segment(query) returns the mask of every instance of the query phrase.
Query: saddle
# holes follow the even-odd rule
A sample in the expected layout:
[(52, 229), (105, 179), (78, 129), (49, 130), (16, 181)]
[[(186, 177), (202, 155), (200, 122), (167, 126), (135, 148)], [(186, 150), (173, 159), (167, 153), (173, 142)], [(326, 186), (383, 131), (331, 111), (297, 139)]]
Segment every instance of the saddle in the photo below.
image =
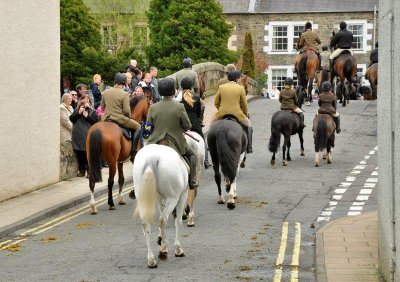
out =
[(116, 122), (112, 120), (108, 119), (104, 121), (107, 122), (112, 122), (118, 125), (121, 129), (124, 137), (130, 141), (131, 139), (132, 138), (130, 129), (125, 128), (120, 126), (117, 122)]
[(343, 55), (347, 54), (351, 55), (351, 53), (348, 49), (344, 49), (336, 58), (335, 57), (333, 61), (333, 65), (335, 64), (336, 60), (342, 56)]

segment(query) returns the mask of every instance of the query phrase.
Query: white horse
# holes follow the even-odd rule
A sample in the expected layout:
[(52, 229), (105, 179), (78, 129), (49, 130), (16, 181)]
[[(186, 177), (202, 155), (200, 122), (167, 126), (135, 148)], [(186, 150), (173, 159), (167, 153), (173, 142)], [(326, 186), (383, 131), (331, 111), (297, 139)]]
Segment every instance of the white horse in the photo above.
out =
[(150, 239), (151, 227), (156, 208), (160, 211), (158, 243), (161, 245), (159, 253), (159, 258), (163, 260), (167, 259), (168, 249), (165, 230), (165, 226), (168, 220), (168, 216), (176, 209), (175, 228), (176, 228), (175, 243), (175, 257), (183, 257), (184, 253), (180, 245), (179, 238), (179, 227), (182, 223), (182, 215), (188, 195), (188, 171), (183, 161), (177, 152), (168, 146), (151, 144), (145, 146), (137, 153), (133, 167), (133, 172), (137, 205), (134, 214), (138, 215), (141, 219), (148, 249), (148, 267), (152, 268), (157, 267), (157, 262), (151, 249)]
[[(203, 138), (197, 133), (193, 131), (188, 131), (185, 135), (186, 142), (188, 143), (188, 147), (193, 151), (196, 156), (196, 178), (200, 183), (201, 175), (204, 166), (205, 152), (205, 144)], [(187, 226), (192, 227), (194, 226), (194, 201), (197, 195), (197, 188), (195, 189), (189, 189), (187, 204), (187, 209), (189, 212)]]

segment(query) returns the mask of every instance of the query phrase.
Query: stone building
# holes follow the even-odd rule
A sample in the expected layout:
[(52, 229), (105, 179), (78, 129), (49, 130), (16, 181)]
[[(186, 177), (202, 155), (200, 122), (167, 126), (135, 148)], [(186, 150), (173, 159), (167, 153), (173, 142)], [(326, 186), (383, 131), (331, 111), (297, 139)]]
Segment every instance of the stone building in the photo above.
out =
[(266, 71), (268, 75), (268, 87), (270, 91), (273, 84), (282, 87), (284, 79), (288, 76), (293, 76), (294, 61), (297, 51), (295, 47), (299, 37), (299, 33), (303, 31), (305, 23), (309, 20), (313, 25), (313, 30), (317, 32), (323, 44), (329, 45), (332, 31), (338, 31), (340, 21), (347, 21), (348, 29), (353, 32), (354, 36), (353, 48), (358, 65), (358, 72), (364, 74), (369, 61), (369, 55), (377, 39), (377, 19), (378, 0), (339, 0), (333, 1), (309, 0), (305, 1), (291, 0), (236, 0), (234, 6), (230, 0), (218, 0), (222, 6), (227, 20), (236, 26), (228, 43), (229, 49), (236, 50), (243, 47), (245, 34), (248, 30), (252, 33), (253, 43), (257, 51), (262, 51), (268, 53), (269, 67)]

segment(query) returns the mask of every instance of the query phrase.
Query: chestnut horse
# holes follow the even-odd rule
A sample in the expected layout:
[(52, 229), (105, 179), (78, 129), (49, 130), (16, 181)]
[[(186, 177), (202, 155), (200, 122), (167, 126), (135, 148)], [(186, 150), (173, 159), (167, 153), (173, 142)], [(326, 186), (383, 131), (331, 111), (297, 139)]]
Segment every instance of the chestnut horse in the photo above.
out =
[(331, 79), (331, 73), (325, 68), (322, 69), (322, 70), (318, 72), (316, 77), (317, 81), (317, 86), (320, 94), (321, 92), (322, 94), (322, 83), (326, 81), (330, 81)]
[(333, 81), (334, 77), (337, 76), (341, 83), (340, 89), (336, 89), (336, 94), (339, 98), (339, 102), (345, 107), (349, 101), (349, 91), (346, 87), (345, 80), (347, 80), (350, 84), (354, 83), (358, 83), (357, 78), (356, 80), (357, 74), (357, 64), (355, 58), (348, 52), (350, 51), (345, 50), (335, 59), (331, 81)]
[(377, 92), (378, 74), (378, 63), (374, 63), (368, 68), (365, 75), (366, 79), (368, 79), (369, 82), (372, 90), (372, 99), (376, 99), (377, 97)]
[[(104, 121), (97, 123), (90, 128), (87, 137), (86, 146), (89, 171), (89, 185), (91, 193), (90, 206), (92, 210), (91, 214), (97, 214), (97, 209), (95, 205), (94, 192), (95, 182), (102, 182), (101, 165), (100, 159), (103, 158), (108, 164), (109, 171), (108, 186), (108, 203), (110, 211), (115, 209), (112, 194), (112, 188), (114, 184), (114, 177), (118, 168), (118, 180), (119, 188), (118, 201), (120, 205), (124, 205), (125, 202), (121, 194), (124, 182), (123, 163), (130, 158), (131, 147), (132, 141), (124, 136), (121, 127), (113, 122)], [(139, 98), (134, 97), (133, 99), (137, 99), (136, 103), (130, 103), (134, 105), (131, 109), (131, 115), (136, 121), (140, 123), (145, 120), (150, 106), (149, 100), (143, 96)], [(139, 136), (140, 131), (136, 134)]]
[(319, 152), (326, 151), (326, 155), (324, 152), (324, 159), (326, 158), (329, 165), (332, 161), (331, 150), (334, 146), (336, 125), (331, 115), (327, 114), (318, 114), (313, 121), (313, 131), (315, 150), (316, 155), (315, 156), (315, 166), (318, 167), (319, 165)]
[(314, 51), (309, 50), (297, 55), (295, 59), (295, 67), (298, 78), (298, 85), (300, 86), (304, 93), (306, 104), (308, 106), (310, 106), (310, 102), (312, 102), (312, 96), (313, 82), (315, 78), (316, 70), (317, 72), (320, 62), (320, 61), (317, 55)]

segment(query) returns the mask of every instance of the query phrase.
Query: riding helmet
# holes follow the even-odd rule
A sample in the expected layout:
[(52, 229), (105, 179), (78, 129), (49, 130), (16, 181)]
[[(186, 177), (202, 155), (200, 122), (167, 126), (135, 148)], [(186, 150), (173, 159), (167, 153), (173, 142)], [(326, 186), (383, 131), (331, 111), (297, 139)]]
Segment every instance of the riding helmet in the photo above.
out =
[(191, 89), (193, 84), (191, 79), (188, 77), (186, 77), (182, 79), (181, 84), (181, 88), (185, 90), (187, 89)]
[(331, 83), (328, 81), (326, 81), (322, 83), (322, 90), (325, 91), (330, 91), (331, 89)]
[(125, 73), (118, 72), (117, 74), (116, 72), (115, 79), (115, 84), (125, 85), (127, 80), (127, 77)]
[(311, 22), (307, 22), (305, 25), (305, 29), (311, 29), (312, 27), (312, 23)]
[(183, 67), (186, 68), (190, 68), (192, 66), (193, 62), (191, 58), (188, 57), (184, 59), (183, 62)]
[(289, 77), (287, 77), (284, 82), (285, 85), (289, 85), (289, 86), (293, 85), (293, 78)]
[(174, 79), (170, 78), (165, 78), (161, 80), (160, 80), (158, 84), (158, 90), (160, 95), (163, 96), (171, 96), (175, 95), (175, 83)]
[(240, 71), (236, 70), (232, 70), (234, 71), (229, 72), (227, 76), (229, 81), (235, 81), (240, 78), (241, 74)]

